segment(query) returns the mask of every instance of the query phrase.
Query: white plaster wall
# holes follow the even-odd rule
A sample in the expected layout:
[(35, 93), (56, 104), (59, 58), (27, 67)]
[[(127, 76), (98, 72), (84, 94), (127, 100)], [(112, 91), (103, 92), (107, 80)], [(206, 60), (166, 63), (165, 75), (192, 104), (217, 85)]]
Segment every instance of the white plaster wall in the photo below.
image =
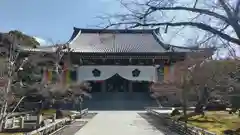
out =
[[(122, 77), (128, 80), (141, 81), (155, 81), (157, 77), (156, 74), (156, 68), (153, 66), (108, 66), (96, 65), (94, 66), (82, 66), (78, 68), (78, 81), (82, 81), (99, 80), (105, 80), (111, 77), (116, 74), (118, 74)], [(101, 76), (99, 77), (94, 77), (92, 73), (93, 69), (97, 69), (101, 71)], [(132, 71), (135, 69), (137, 69), (141, 71), (139, 76), (137, 77), (133, 77), (132, 75)]]

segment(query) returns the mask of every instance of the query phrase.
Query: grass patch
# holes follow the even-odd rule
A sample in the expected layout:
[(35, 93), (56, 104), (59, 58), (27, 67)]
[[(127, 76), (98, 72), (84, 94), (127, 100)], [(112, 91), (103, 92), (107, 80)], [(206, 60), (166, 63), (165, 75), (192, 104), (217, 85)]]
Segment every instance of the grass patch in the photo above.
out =
[[(53, 115), (54, 114), (56, 113), (56, 109), (48, 109), (46, 110), (41, 110), (40, 113), (44, 115), (43, 116), (44, 119), (51, 118)], [(63, 114), (63, 117), (66, 117), (74, 113), (70, 112), (72, 111), (66, 110), (61, 110)]]
[(40, 113), (44, 115), (43, 116), (44, 119), (51, 118), (53, 115), (54, 113), (55, 115), (56, 111), (55, 109), (48, 109), (44, 110), (41, 110)]
[[(205, 116), (203, 117), (200, 115), (194, 116), (190, 118), (189, 117), (188, 124), (201, 128), (205, 129), (211, 132), (217, 133), (217, 135), (223, 135), (223, 131), (228, 130), (235, 130), (240, 129), (240, 117), (237, 116), (239, 115), (234, 115), (230, 114), (226, 111), (208, 111), (210, 112), (205, 112)], [(179, 116), (175, 116), (174, 119), (175, 119)], [(239, 133), (240, 135), (240, 132)]]

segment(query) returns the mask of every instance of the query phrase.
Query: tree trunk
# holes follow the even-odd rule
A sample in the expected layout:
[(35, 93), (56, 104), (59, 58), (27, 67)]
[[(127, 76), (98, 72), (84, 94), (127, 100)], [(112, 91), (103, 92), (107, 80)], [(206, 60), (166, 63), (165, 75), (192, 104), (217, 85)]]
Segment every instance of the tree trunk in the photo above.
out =
[(8, 98), (7, 97), (9, 92), (11, 88), (12, 79), (10, 78), (9, 78), (6, 91), (5, 94), (7, 95), (4, 95), (4, 103), (2, 107), (1, 114), (2, 112), (0, 122), (0, 131), (2, 131), (4, 129), (6, 118), (7, 113), (8, 103), (7, 104)]
[(187, 113), (187, 94), (186, 96), (187, 92), (186, 94), (186, 89), (183, 89), (183, 96), (182, 94), (183, 102), (183, 115), (184, 113), (183, 117), (185, 125), (184, 124), (185, 128), (185, 131), (187, 131), (187, 118), (188, 120)]
[(5, 101), (4, 105), (2, 107), (1, 113), (0, 126), (0, 132), (2, 132), (4, 128), (5, 124), (4, 125), (5, 121), (6, 111), (7, 105), (7, 101)]
[(197, 114), (201, 114), (204, 115), (204, 107), (203, 109), (204, 105), (201, 103), (203, 102), (199, 102), (198, 100), (198, 102), (195, 106), (194, 112)]

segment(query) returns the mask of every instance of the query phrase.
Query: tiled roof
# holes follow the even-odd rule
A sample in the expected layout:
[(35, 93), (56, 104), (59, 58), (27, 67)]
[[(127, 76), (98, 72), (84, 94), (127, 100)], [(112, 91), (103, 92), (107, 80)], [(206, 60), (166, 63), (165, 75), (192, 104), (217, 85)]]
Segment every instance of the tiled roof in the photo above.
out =
[[(187, 47), (183, 47), (167, 45), (163, 44), (158, 37), (154, 30), (155, 29), (133, 29), (129, 30), (125, 29), (80, 29), (74, 27), (74, 31), (70, 39), (67, 43), (73, 52), (88, 53), (153, 53), (176, 52), (193, 52), (198, 51), (203, 49), (193, 47), (191, 48)], [(26, 51), (43, 52), (52, 52), (56, 51), (56, 46), (46, 46), (48, 47), (28, 48), (22, 48)]]
[(29, 51), (32, 52), (30, 51), (37, 52), (49, 52), (49, 53), (57, 51), (56, 50), (56, 46), (49, 46), (47, 47), (41, 47), (35, 48), (21, 47), (19, 48), (23, 51)]
[(194, 47), (189, 47), (175, 46), (169, 46), (169, 50), (173, 52), (194, 52), (202, 50), (202, 48)]
[(131, 53), (140, 52), (165, 52), (167, 51), (164, 47), (160, 45), (157, 38), (154, 34), (153, 30), (116, 30), (88, 29), (80, 29), (74, 28), (74, 32), (72, 37), (69, 43), (70, 48), (74, 50), (74, 52), (112, 52), (116, 53), (127, 52)]

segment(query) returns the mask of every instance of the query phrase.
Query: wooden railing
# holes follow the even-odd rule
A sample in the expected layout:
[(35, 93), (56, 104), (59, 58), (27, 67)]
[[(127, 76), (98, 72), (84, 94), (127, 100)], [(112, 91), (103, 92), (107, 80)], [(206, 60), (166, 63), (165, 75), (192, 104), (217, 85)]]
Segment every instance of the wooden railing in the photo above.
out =
[(170, 130), (174, 131), (182, 135), (217, 135), (214, 133), (210, 132), (203, 129), (188, 125), (183, 122), (179, 121), (172, 120), (167, 114), (163, 114), (158, 112), (155, 110), (151, 108), (146, 108), (147, 113), (157, 116), (160, 120), (166, 124)]
[(17, 113), (13, 113), (9, 115), (7, 121), (6, 119), (5, 127), (3, 128), (7, 129), (20, 128), (23, 126), (24, 120), (26, 120), (30, 113), (32, 113), (32, 111), (28, 112), (23, 112)]
[(67, 118), (63, 118), (65, 119), (56, 120), (56, 122), (54, 122), (38, 129), (31, 132), (24, 134), (27, 135), (46, 135), (51, 133), (60, 128), (64, 126), (68, 123), (69, 119)]
[(7, 129), (20, 128), (21, 126), (21, 124), (22, 118), (18, 118), (14, 117), (10, 119), (8, 119), (6, 120), (5, 129)]
[(85, 109), (81, 111), (82, 112), (78, 114), (74, 114), (69, 117), (68, 117), (61, 119), (56, 120), (56, 121), (45, 126), (35, 130), (31, 132), (24, 134), (27, 135), (48, 135), (59, 129), (64, 127), (65, 126), (69, 124), (69, 122), (75, 121), (74, 120), (76, 117), (86, 115), (88, 113), (88, 109)]
[[(145, 110), (171, 110), (176, 109), (181, 110), (184, 108), (180, 107), (145, 107)], [(196, 108), (194, 107), (188, 107), (187, 109), (188, 111), (193, 110)]]
[(32, 112), (34, 111), (29, 111), (27, 112), (21, 112), (13, 113), (8, 116), (8, 118), (16, 117), (25, 116), (28, 114), (34, 113)]
[(75, 119), (75, 118), (79, 118), (80, 116), (80, 118), (86, 114), (88, 113), (88, 108), (82, 110), (81, 111), (79, 114), (74, 114), (70, 116)]

